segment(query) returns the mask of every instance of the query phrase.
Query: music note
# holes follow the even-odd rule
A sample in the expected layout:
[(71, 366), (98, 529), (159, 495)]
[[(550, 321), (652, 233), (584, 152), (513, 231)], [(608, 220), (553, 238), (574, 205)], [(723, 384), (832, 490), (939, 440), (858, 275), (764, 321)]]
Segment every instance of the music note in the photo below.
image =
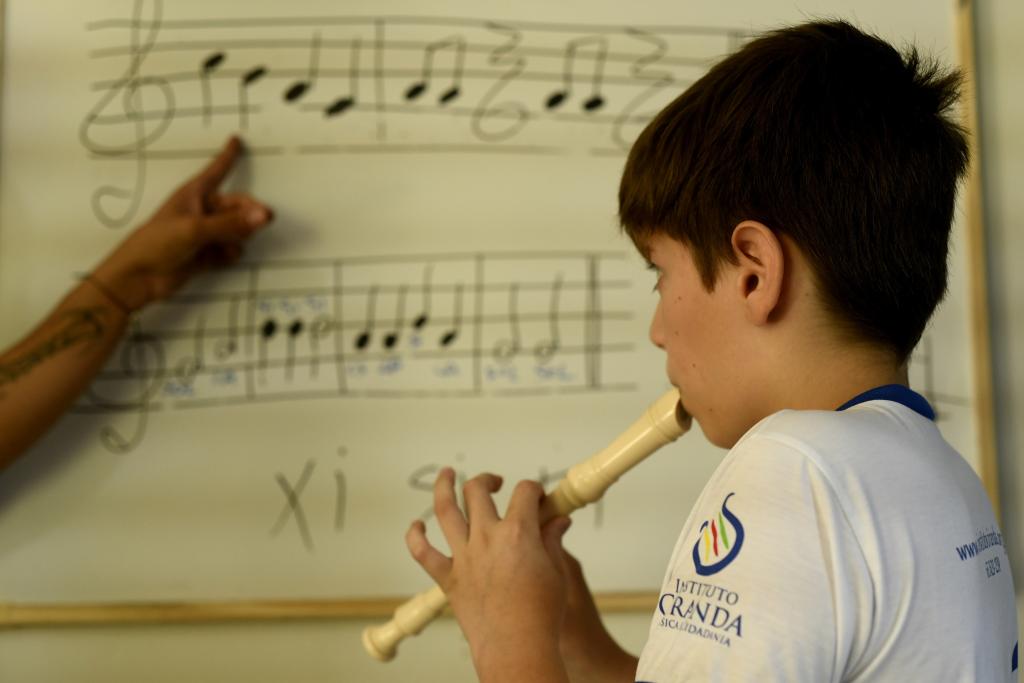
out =
[(240, 127), (243, 131), (248, 129), (248, 89), (256, 82), (265, 76), (269, 70), (263, 65), (254, 68), (244, 74), (239, 82), (239, 90), (238, 97), (239, 105)]
[(194, 346), (194, 351), (192, 355), (181, 359), (176, 367), (175, 374), (181, 382), (181, 386), (188, 390), (193, 387), (195, 376), (205, 367), (204, 355), (205, 315), (200, 315), (193, 338)]
[(560, 349), (559, 313), (560, 293), (562, 285), (562, 275), (558, 274), (552, 285), (551, 298), (549, 309), (549, 338), (538, 342), (534, 349), (534, 354), (538, 362), (542, 364), (546, 363)]
[(407, 289), (407, 285), (402, 285), (399, 290), (396, 315), (393, 330), (385, 336), (384, 343), (384, 347), (389, 350), (393, 349), (397, 344), (400, 338), (400, 331), (404, 324), (404, 312)]
[(214, 356), (219, 360), (223, 360), (231, 356), (237, 351), (238, 345), (238, 311), (241, 295), (236, 295), (231, 298), (231, 302), (229, 312), (228, 335), (227, 339), (219, 339), (214, 345)]
[(417, 330), (422, 329), (429, 321), (431, 306), (431, 287), (432, 271), (433, 265), (431, 264), (424, 267), (424, 273), (422, 290), (423, 302), (423, 308), (421, 314), (413, 321), (413, 327)]
[(266, 382), (267, 355), (267, 345), (277, 332), (277, 324), (275, 320), (271, 318), (266, 320), (260, 330), (259, 364), (260, 376), (262, 384)]
[(309, 334), (309, 341), (311, 353), (310, 374), (313, 378), (317, 377), (320, 360), (319, 345), (320, 340), (324, 337), (331, 331), (332, 325), (331, 320), (327, 316), (321, 315), (316, 318), (310, 323)]
[(607, 38), (594, 36), (571, 40), (565, 54), (565, 60), (563, 70), (563, 88), (552, 93), (546, 101), (546, 106), (549, 110), (558, 108), (571, 95), (575, 78), (575, 67), (578, 52), (589, 46), (594, 46), (594, 54), (589, 57), (593, 60), (594, 68), (591, 80), (592, 93), (583, 103), (583, 109), (588, 112), (596, 111), (604, 105), (604, 99), (600, 92), (605, 60), (607, 55)]
[(378, 288), (374, 285), (369, 292), (367, 304), (366, 321), (366, 326), (356, 339), (355, 346), (357, 350), (362, 351), (367, 348), (372, 338), (373, 329), (375, 324), (374, 320), (375, 316), (376, 302)]
[(285, 366), (285, 376), (286, 380), (291, 381), (293, 377), (296, 338), (300, 335), (304, 327), (303, 322), (299, 319), (295, 319), (288, 328), (287, 351)]
[(328, 106), (325, 110), (325, 116), (329, 118), (343, 113), (356, 104), (358, 97), (359, 71), (359, 61), (361, 46), (361, 41), (357, 38), (350, 43), (349, 93), (337, 99)]
[(458, 283), (455, 288), (453, 312), (453, 326), (441, 336), (439, 342), (442, 347), (448, 347), (457, 339), (461, 331), (462, 319), (463, 287), (463, 283)]
[(494, 355), (497, 360), (506, 362), (519, 353), (521, 341), (518, 316), (518, 283), (512, 283), (509, 288), (509, 295), (508, 312), (511, 337), (509, 338), (500, 340), (494, 347)]
[(209, 80), (210, 74), (216, 70), (224, 61), (226, 57), (223, 52), (218, 52), (210, 55), (203, 62), (200, 69), (200, 80), (202, 92), (203, 108), (203, 122), (205, 126), (209, 126), (212, 118), (212, 94)]
[(316, 32), (313, 37), (310, 50), (310, 61), (306, 78), (295, 82), (284, 92), (284, 99), (288, 102), (294, 102), (302, 98), (307, 92), (313, 88), (316, 83), (318, 76), (320, 44), (321, 40), (320, 36), (320, 32)]
[(454, 51), (453, 62), (451, 70), (451, 86), (439, 96), (438, 103), (444, 105), (455, 99), (460, 95), (466, 45), (462, 37), (456, 36), (430, 44), (425, 48), (423, 69), (421, 80), (411, 85), (407, 90), (405, 94), (407, 100), (414, 100), (420, 97), (428, 88), (433, 78), (434, 62), (435, 56), (440, 50)]

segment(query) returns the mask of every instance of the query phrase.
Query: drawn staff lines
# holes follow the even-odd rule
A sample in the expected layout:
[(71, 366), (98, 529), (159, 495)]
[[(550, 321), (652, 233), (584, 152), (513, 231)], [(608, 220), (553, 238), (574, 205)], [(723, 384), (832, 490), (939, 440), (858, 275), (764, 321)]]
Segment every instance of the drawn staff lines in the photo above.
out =
[[(372, 18), (362, 16), (321, 15), (301, 17), (233, 17), (193, 19), (160, 19), (147, 21), (136, 18), (95, 20), (86, 24), (86, 31), (96, 31), (115, 29), (150, 29), (187, 30), (221, 28), (297, 28), (364, 25)], [(392, 24), (418, 25), (422, 26), (474, 28), (484, 24), (496, 24), (515, 27), (521, 30), (558, 33), (575, 32), (617, 32), (622, 30), (622, 24), (611, 24), (576, 22), (543, 22), (524, 20), (509, 20), (478, 17), (429, 16), (419, 15), (381, 15), (371, 20)], [(750, 34), (745, 30), (719, 26), (697, 25), (678, 26), (664, 25), (630, 25), (635, 30), (672, 35), (703, 35), (717, 37), (724, 35), (743, 38)]]
[(195, 281), (186, 291), (144, 313), (112, 364), (103, 371), (80, 404), (80, 413), (136, 413), (139, 421), (130, 437), (109, 438), (123, 451), (137, 443), (153, 410), (209, 407), (276, 400), (309, 400), (315, 398), (515, 397), (623, 390), (634, 383), (629, 371), (607, 377), (606, 364), (628, 369), (631, 365), (617, 360), (636, 351), (636, 317), (631, 305), (635, 291), (629, 268), (636, 267), (620, 252), (526, 251), (297, 260), (239, 265), (230, 271)]
[(355, 16), (194, 19), (170, 15), (181, 8), (159, 0), (136, 0), (130, 17), (90, 21), (85, 27), (100, 43), (87, 53), (97, 73), (91, 85), (97, 101), (80, 122), (79, 139), (89, 158), (97, 162), (130, 160), (135, 163), (114, 169), (124, 180), (95, 190), (92, 210), (101, 224), (117, 228), (133, 221), (145, 189), (148, 165), (176, 159), (207, 156), (226, 132), (259, 130), (252, 140), (256, 155), (405, 154), (624, 155), (637, 134), (656, 112), (744, 38), (744, 32), (724, 27), (634, 26), (530, 22), (436, 16)]

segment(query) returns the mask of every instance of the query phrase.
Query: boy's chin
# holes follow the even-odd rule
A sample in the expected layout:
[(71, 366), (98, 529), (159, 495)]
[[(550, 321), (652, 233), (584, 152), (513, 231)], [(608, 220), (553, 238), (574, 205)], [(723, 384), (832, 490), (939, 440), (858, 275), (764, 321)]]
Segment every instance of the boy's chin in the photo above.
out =
[(739, 440), (743, 433), (742, 431), (738, 431), (731, 425), (722, 425), (721, 423), (710, 421), (694, 416), (694, 420), (699, 424), (706, 439), (714, 446), (727, 450), (732, 448)]

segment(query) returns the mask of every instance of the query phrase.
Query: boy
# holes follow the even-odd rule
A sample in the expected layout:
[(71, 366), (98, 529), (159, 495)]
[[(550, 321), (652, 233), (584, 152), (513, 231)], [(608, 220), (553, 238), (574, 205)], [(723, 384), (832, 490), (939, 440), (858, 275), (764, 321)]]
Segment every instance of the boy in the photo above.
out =
[[(682, 528), (655, 610), (647, 643), (638, 661), (614, 645), (602, 626), (578, 568), (559, 545), (569, 520), (557, 518), (540, 530), (536, 512), (543, 493), (535, 483), (520, 483), (501, 519), (490, 496), (501, 485), (498, 476), (482, 474), (464, 487), (466, 517), (456, 505), (451, 471), (440, 474), (434, 504), (453, 558), (431, 547), (419, 522), (406, 535), (411, 553), (448, 594), (482, 681), (931, 681), (1014, 681), (1018, 632), (1012, 578), (992, 509), (974, 472), (940, 436), (928, 401), (908, 388), (907, 360), (946, 287), (946, 262), (955, 191), (968, 163), (964, 132), (945, 115), (957, 98), (958, 79), (841, 21), (811, 23), (766, 34), (723, 61), (658, 115), (638, 139), (626, 164), (619, 195), (621, 224), (657, 272), (658, 303), (650, 339), (667, 353), (667, 375), (710, 442), (729, 449)], [(955, 551), (973, 542), (974, 554)]]

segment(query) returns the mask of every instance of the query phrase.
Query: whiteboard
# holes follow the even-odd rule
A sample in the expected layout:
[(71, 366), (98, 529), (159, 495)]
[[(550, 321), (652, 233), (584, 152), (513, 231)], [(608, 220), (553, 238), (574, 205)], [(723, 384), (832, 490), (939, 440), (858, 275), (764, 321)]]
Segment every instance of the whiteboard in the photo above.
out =
[[(361, 597), (409, 594), (429, 585), (401, 541), (411, 519), (429, 515), (429, 483), (440, 466), (453, 465), (463, 479), (485, 470), (548, 481), (606, 443), (667, 387), (661, 354), (645, 340), (654, 282), (615, 225), (617, 181), (630, 143), (655, 112), (755, 30), (837, 11), (888, 38), (910, 40), (947, 63), (954, 60), (952, 15), (928, 3), (857, 2), (855, 12), (834, 3), (681, 6), (661, 1), (630, 7), (614, 2), (519, 3), (514, 6), (450, 1), (429, 7), (414, 3), (103, 1), (77, 4), (7, 0), (0, 146), (0, 343), (13, 342), (185, 176), (199, 167), (232, 131), (242, 132), (250, 151), (231, 182), (275, 207), (277, 222), (254, 240), (237, 268), (197, 279), (177, 296), (140, 316), (108, 367), (58, 427), (0, 479), (0, 602), (60, 602)], [(688, 509), (722, 455), (696, 430), (618, 483), (600, 504), (580, 515), (565, 543), (584, 560), (596, 591), (649, 590), (657, 584)], [(955, 232), (950, 291), (911, 365), (912, 384), (933, 402), (946, 437), (978, 468), (962, 227)]]

